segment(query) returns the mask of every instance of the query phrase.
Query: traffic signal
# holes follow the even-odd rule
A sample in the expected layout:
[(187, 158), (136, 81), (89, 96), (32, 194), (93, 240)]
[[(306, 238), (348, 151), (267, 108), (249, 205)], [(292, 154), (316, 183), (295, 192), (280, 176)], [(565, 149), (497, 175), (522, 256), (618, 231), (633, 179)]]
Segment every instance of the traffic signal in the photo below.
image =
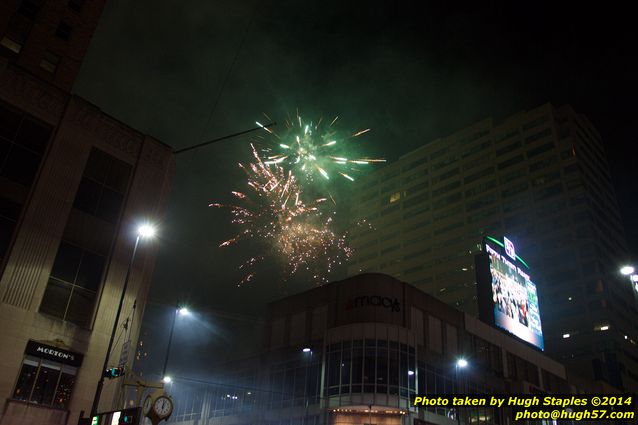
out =
[(124, 375), (125, 371), (123, 367), (114, 367), (112, 368), (106, 369), (104, 372), (104, 377), (110, 379), (117, 378)]
[(137, 425), (139, 421), (138, 416), (140, 409), (138, 408), (131, 408), (127, 409), (121, 411), (120, 416), (118, 421), (118, 425)]
[(123, 413), (120, 417), (118, 423), (118, 425), (129, 425), (136, 424), (136, 418), (134, 414), (125, 414)]

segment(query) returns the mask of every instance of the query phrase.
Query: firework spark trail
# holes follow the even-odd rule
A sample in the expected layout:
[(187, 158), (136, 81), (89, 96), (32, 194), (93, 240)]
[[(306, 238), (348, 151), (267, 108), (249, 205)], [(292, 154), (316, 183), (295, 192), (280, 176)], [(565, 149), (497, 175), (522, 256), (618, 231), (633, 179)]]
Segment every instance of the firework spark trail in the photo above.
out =
[(318, 283), (327, 282), (329, 274), (338, 265), (351, 256), (352, 252), (346, 242), (346, 236), (336, 234), (332, 229), (332, 217), (325, 218), (324, 214), (319, 207), (328, 199), (320, 197), (307, 204), (303, 200), (303, 193), (292, 172), (272, 164), (268, 164), (260, 158), (255, 148), (251, 144), (254, 161), (246, 166), (238, 164), (247, 176), (248, 192), (230, 192), (242, 205), (228, 205), (213, 203), (208, 206), (229, 209), (232, 216), (231, 222), (241, 227), (237, 235), (221, 243), (219, 247), (227, 247), (245, 240), (252, 240), (258, 242), (264, 255), (249, 258), (239, 267), (245, 274), (239, 284), (249, 282), (254, 278), (256, 266), (270, 258), (283, 263), (283, 271), (286, 278), (302, 270), (310, 272)]
[(268, 148), (264, 149), (266, 159), (264, 163), (268, 165), (285, 165), (288, 169), (293, 169), (296, 175), (304, 175), (309, 181), (319, 176), (328, 181), (333, 174), (337, 174), (350, 181), (356, 180), (350, 173), (361, 171), (359, 166), (386, 161), (383, 159), (353, 158), (343, 153), (349, 149), (347, 141), (363, 135), (369, 132), (369, 128), (345, 136), (333, 127), (339, 118), (335, 117), (328, 126), (323, 126), (323, 116), (316, 123), (304, 121), (298, 113), (295, 120), (288, 119), (285, 124), (285, 130), (281, 135), (257, 122), (256, 123), (272, 136)]

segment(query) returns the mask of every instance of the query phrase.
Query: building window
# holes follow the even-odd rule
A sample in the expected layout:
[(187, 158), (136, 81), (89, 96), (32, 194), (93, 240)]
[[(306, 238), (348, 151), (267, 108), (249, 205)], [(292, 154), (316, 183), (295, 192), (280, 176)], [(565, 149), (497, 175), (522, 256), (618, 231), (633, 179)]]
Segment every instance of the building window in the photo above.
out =
[(520, 141), (515, 141), (515, 142), (508, 145), (502, 148), (496, 150), (496, 156), (500, 156), (518, 149), (523, 145)]
[(23, 45), (24, 41), (22, 38), (5, 36), (0, 41), (0, 45), (15, 53), (15, 54), (19, 54)]
[(52, 74), (54, 74), (59, 64), (60, 60), (59, 56), (47, 50), (44, 54), (42, 59), (39, 65), (41, 69), (42, 69)]
[(22, 206), (15, 202), (0, 195), (0, 260), (3, 258), (9, 247), (15, 226), (21, 211)]
[(400, 192), (396, 192), (392, 194), (391, 193), (390, 199), (390, 203), (393, 203), (401, 199), (401, 192), (399, 191)]
[(70, 37), (72, 31), (72, 27), (67, 23), (63, 21), (61, 21), (58, 26), (56, 30), (56, 36), (64, 40), (68, 40)]
[(18, 13), (26, 17), (34, 20), (36, 16), (40, 9), (42, 2), (41, 0), (22, 0), (18, 8)]
[(89, 157), (85, 172), (78, 189), (74, 203), (74, 207), (82, 211), (100, 218), (110, 223), (117, 223), (131, 173), (131, 166), (97, 149), (93, 149)]
[(106, 257), (88, 251), (63, 241), (59, 247), (40, 310), (40, 312), (52, 315), (82, 326), (88, 325), (88, 320), (92, 315), (93, 307), (101, 281)]
[(325, 379), (325, 396), (331, 396), (340, 394), (375, 393), (398, 395), (407, 398), (416, 395), (416, 367), (414, 347), (383, 339), (367, 339), (361, 340), (346, 341), (329, 345)]
[(472, 174), (464, 178), (464, 184), (467, 184), (475, 181), (481, 178), (489, 175), (493, 173), (494, 171), (494, 167), (489, 167), (487, 168)]
[(546, 143), (528, 151), (527, 154), (527, 158), (531, 158), (540, 154), (548, 151), (554, 148), (554, 143), (555, 142), (551, 141), (547, 143)]
[(509, 159), (498, 164), (498, 170), (502, 170), (518, 163), (523, 161), (523, 157), (522, 155), (518, 155)]
[(20, 214), (29, 189), (39, 167), (42, 155), (50, 136), (51, 130), (22, 113), (9, 108), (0, 103), (0, 181), (4, 186), (13, 187), (12, 191), (4, 191), (0, 197), (0, 261), (4, 258), (9, 247), (15, 226)]
[(131, 172), (131, 166), (95, 148), (90, 153), (75, 199), (54, 263), (39, 311), (88, 328), (93, 315), (94, 305), (102, 282), (105, 267), (115, 233), (116, 224), (120, 216)]
[(77, 368), (50, 360), (27, 355), (23, 361), (13, 395), (13, 399), (35, 404), (60, 408), (67, 408), (70, 400), (77, 373)]
[(549, 128), (546, 129), (530, 136), (525, 139), (525, 143), (528, 144), (532, 143), (543, 138), (551, 135), (553, 131)]
[(460, 173), (460, 168), (458, 167), (451, 170), (441, 174), (437, 177), (432, 178), (433, 183), (435, 182), (439, 182), (456, 175)]
[(85, 0), (69, 0), (68, 5), (69, 8), (77, 12), (80, 12), (84, 6)]

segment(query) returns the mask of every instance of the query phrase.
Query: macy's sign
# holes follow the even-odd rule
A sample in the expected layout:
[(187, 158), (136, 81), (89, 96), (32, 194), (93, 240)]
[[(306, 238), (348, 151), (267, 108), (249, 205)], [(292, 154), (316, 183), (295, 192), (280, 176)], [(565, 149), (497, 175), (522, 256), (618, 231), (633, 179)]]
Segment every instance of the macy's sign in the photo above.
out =
[(385, 296), (374, 295), (372, 296), (359, 296), (351, 299), (347, 301), (345, 308), (347, 310), (355, 309), (355, 308), (368, 306), (388, 308), (393, 312), (399, 312), (401, 309), (399, 300), (396, 298), (385, 297)]

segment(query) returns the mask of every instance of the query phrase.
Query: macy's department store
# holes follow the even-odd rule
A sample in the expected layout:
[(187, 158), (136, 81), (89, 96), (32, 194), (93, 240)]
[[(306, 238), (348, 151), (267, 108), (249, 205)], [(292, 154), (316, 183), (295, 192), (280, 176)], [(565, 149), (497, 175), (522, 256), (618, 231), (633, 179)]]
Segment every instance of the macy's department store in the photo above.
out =
[[(271, 304), (266, 329), (266, 338), (260, 354), (234, 366), (238, 373), (228, 377), (228, 384), (202, 385), (196, 388), (192, 384), (176, 381), (174, 390), (176, 406), (171, 422), (182, 425), (220, 424), (266, 424), (270, 425), (315, 424), (397, 424), (510, 424), (513, 418), (505, 409), (421, 407), (417, 409), (409, 402), (416, 394), (491, 393), (571, 393), (563, 366), (525, 343), (451, 307), (410, 285), (383, 274), (363, 274), (288, 297)], [(460, 368), (457, 361), (463, 358), (468, 366)]]

